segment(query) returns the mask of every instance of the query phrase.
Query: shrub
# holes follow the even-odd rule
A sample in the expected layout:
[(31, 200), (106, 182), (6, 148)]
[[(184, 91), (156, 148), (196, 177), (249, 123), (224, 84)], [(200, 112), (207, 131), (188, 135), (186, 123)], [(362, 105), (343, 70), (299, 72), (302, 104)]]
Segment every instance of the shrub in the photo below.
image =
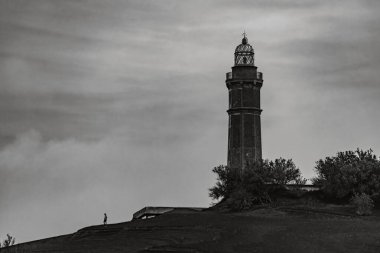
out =
[(299, 177), (294, 180), (296, 185), (305, 185), (307, 183), (308, 179), (304, 178), (300, 175)]
[(242, 187), (240, 187), (234, 191), (231, 195), (231, 196), (227, 201), (227, 205), (231, 210), (235, 211), (242, 210), (246, 210), (251, 209), (255, 201), (254, 196)]
[(15, 238), (11, 236), (8, 234), (7, 233), (7, 238), (4, 240), (2, 246), (0, 243), (0, 247), (8, 247), (14, 245), (15, 241)]
[(313, 183), (321, 186), (323, 193), (329, 197), (336, 199), (347, 200), (353, 196), (354, 192), (367, 194), (375, 199), (380, 193), (380, 162), (374, 154), (372, 150), (365, 151), (357, 149), (356, 151), (339, 152), (335, 157), (327, 157), (323, 160), (317, 161), (315, 169), (317, 174), (317, 177), (313, 179)]
[(214, 168), (213, 172), (217, 174), (217, 181), (215, 186), (209, 189), (211, 198), (216, 199), (222, 198), (228, 200), (227, 204), (231, 209), (236, 210), (249, 209), (255, 204), (271, 203), (270, 193), (280, 186), (292, 182), (305, 182), (302, 178), (299, 170), (291, 159), (289, 160), (280, 158), (273, 161), (266, 160), (257, 162), (252, 164), (243, 170), (236, 169), (232, 169), (226, 166), (221, 165)]
[(374, 203), (370, 196), (364, 193), (358, 194), (359, 193), (355, 193), (351, 199), (351, 203), (356, 207), (356, 213), (359, 215), (368, 215), (372, 214), (372, 211), (374, 207)]
[(229, 197), (230, 195), (237, 186), (239, 180), (237, 173), (233, 170), (228, 167), (223, 165), (218, 165), (220, 166), (214, 167), (212, 171), (216, 174), (217, 174), (217, 181), (215, 186), (209, 189), (210, 193), (209, 194), (212, 199), (217, 199)]
[(295, 183), (303, 181), (301, 178), (301, 174), (299, 169), (296, 166), (292, 160), (292, 159), (287, 160), (283, 158), (278, 158), (280, 159), (276, 159), (273, 161), (265, 160), (264, 163), (264, 168), (268, 170), (269, 174), (269, 179), (271, 183), (275, 184), (284, 185), (290, 183)]

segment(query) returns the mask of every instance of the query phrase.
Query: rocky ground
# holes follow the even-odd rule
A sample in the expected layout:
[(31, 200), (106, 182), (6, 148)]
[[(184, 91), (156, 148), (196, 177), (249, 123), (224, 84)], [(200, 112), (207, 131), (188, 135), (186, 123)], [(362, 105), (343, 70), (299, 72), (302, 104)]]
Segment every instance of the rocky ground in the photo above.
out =
[(192, 211), (175, 211), (153, 218), (103, 226), (95, 226), (84, 228), (72, 234), (22, 244), (1, 250), (1, 253), (18, 252), (93, 252), (111, 253), (122, 252), (246, 252), (344, 252), (380, 252), (380, 212), (376, 211), (373, 216), (363, 217), (356, 217), (349, 207), (329, 205), (319, 206), (292, 205), (288, 206), (266, 207), (244, 212), (233, 213), (216, 210), (208, 210), (200, 212)]

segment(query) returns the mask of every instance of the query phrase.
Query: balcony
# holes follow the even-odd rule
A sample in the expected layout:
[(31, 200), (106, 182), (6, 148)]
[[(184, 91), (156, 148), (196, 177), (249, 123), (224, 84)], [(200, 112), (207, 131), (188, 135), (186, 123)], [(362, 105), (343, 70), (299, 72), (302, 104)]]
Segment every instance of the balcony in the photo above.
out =
[[(248, 79), (252, 78), (253, 80), (254, 76), (253, 75), (253, 79), (251, 74), (251, 76), (249, 75), (243, 75), (239, 73), (235, 73), (237, 74), (235, 77), (235, 78), (240, 79), (245, 79), (249, 78)], [(263, 80), (263, 76), (262, 72), (257, 72), (252, 74), (256, 74), (256, 80)], [(227, 74), (226, 72), (226, 80), (230, 80), (233, 79), (233, 74), (232, 72), (228, 72)]]

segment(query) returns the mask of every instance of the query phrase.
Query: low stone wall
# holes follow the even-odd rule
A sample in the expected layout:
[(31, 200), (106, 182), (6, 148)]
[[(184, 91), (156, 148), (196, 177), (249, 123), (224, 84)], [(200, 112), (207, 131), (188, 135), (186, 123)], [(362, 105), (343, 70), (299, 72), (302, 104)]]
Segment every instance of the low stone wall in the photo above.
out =
[(133, 219), (141, 219), (145, 217), (149, 217), (156, 216), (172, 211), (177, 210), (184, 210), (201, 211), (207, 208), (191, 207), (157, 207), (147, 206), (149, 207), (145, 207), (138, 211), (133, 214)]

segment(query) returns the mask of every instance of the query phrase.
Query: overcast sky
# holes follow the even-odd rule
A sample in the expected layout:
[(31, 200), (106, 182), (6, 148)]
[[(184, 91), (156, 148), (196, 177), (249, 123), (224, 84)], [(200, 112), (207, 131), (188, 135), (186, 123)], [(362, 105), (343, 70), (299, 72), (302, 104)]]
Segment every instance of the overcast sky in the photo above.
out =
[(262, 93), (262, 125), (263, 157), (271, 159), (279, 157), (292, 158), (307, 179), (313, 177), (315, 161), (338, 151), (370, 147), (379, 155), (380, 93), (380, 2), (375, 0), (316, 1), (312, 0), (200, 1), (50, 0), (0, 0), (0, 240), (10, 233), (20, 242), (73, 232), (85, 226), (101, 223), (103, 213), (107, 212), (110, 223), (128, 221), (134, 212), (147, 205), (178, 206), (209, 206), (208, 188), (214, 184), (215, 178), (211, 171), (213, 166), (227, 163), (227, 89), (225, 85), (225, 75), (233, 64), (234, 49), (240, 43), (244, 29), (255, 50), (256, 64), (265, 77)]

